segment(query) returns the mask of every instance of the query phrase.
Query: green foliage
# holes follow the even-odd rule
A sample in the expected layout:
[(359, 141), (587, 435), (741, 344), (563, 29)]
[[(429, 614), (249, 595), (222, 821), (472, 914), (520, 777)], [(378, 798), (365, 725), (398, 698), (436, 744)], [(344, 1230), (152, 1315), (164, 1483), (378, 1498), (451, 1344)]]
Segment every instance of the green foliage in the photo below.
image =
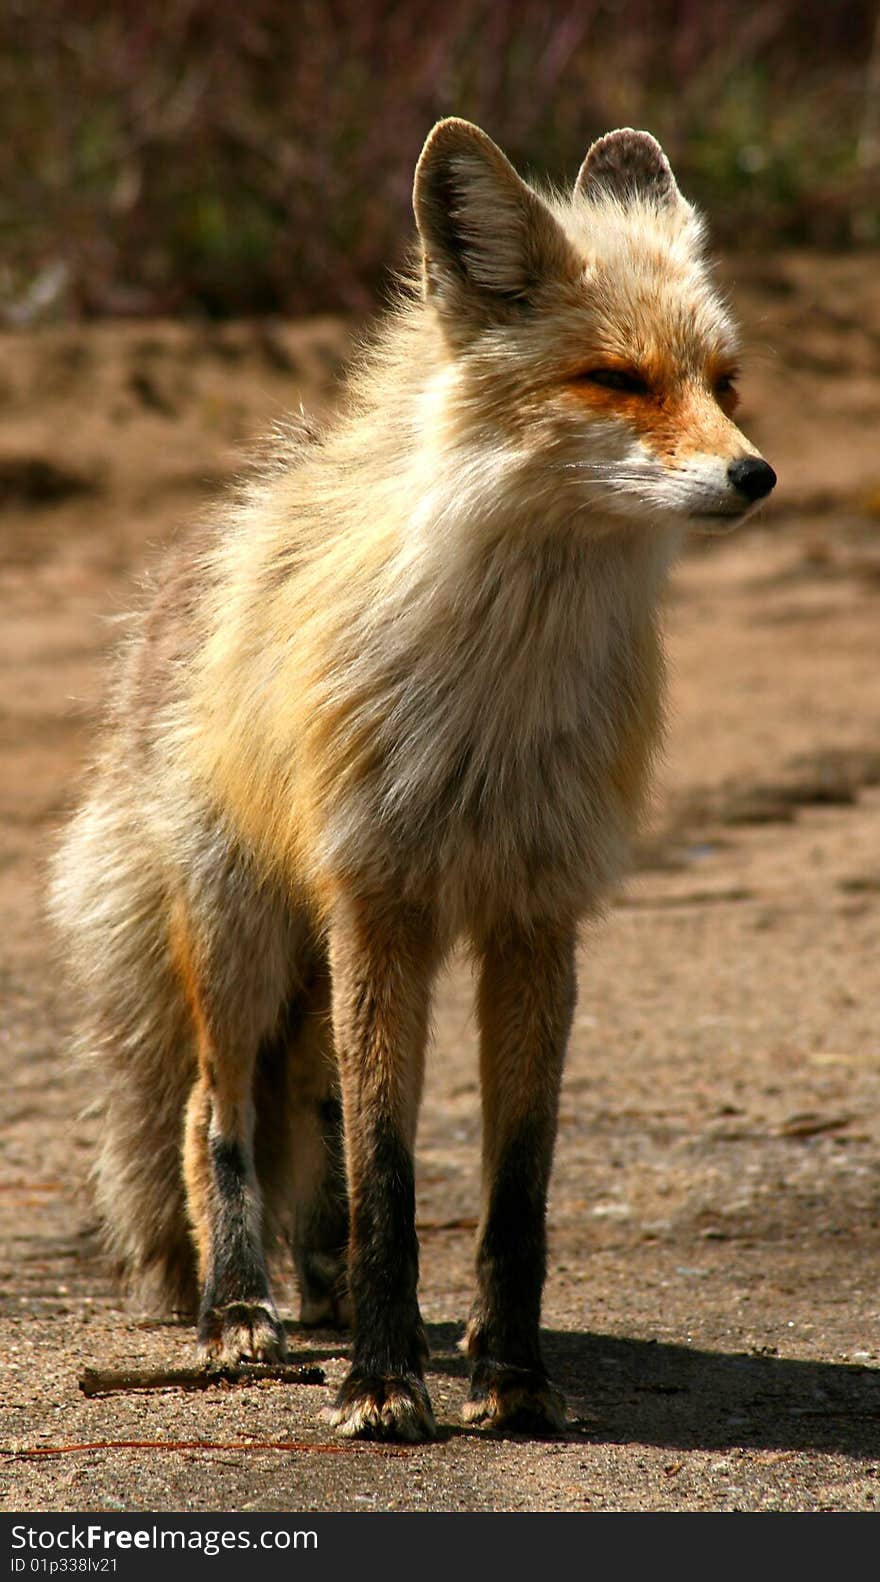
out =
[(413, 166), (428, 128), (442, 114), (462, 114), (484, 125), (520, 167), (570, 179), (592, 138), (615, 124), (648, 125), (667, 147), (685, 191), (707, 208), (718, 243), (763, 246), (802, 242), (840, 246), (880, 239), (880, 51), (876, 0), (753, 0), (445, 0), (255, 0), (239, 5), (216, 0), (0, 0), (0, 305), (21, 319), (54, 302), (57, 311), (362, 312), (375, 302), (411, 236), (410, 190)]

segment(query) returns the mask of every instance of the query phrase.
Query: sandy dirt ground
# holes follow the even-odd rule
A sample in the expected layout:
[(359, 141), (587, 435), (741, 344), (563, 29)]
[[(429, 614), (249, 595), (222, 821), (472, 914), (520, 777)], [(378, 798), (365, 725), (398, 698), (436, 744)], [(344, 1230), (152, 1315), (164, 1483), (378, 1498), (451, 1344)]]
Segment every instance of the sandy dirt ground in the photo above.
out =
[(333, 1445), (317, 1414), (346, 1369), (346, 1336), (298, 1331), (292, 1285), (281, 1291), (293, 1353), (325, 1369), (326, 1386), (274, 1385), (87, 1399), (77, 1385), (82, 1369), (191, 1361), (192, 1331), (127, 1312), (97, 1253), (83, 1182), (93, 1140), (64, 1058), (68, 1014), (41, 914), (45, 859), (74, 792), (100, 717), (103, 666), (145, 568), (235, 470), (251, 438), (293, 405), (326, 406), (348, 347), (347, 329), (333, 322), (210, 326), (151, 323), (76, 325), (0, 337), (0, 526), (2, 598), (0, 704), (0, 1055), (5, 1125), (0, 1183), (0, 1498), (9, 1510), (639, 1510), (868, 1509), (880, 1501), (880, 1070), (877, 1029), (880, 874), (880, 310), (876, 259), (795, 256), (725, 264), (750, 351), (742, 421), (780, 471), (778, 495), (757, 523), (724, 541), (696, 542), (674, 575), (667, 612), (672, 694), (668, 749), (637, 871), (582, 951), (580, 996), (567, 1072), (550, 1212), (550, 1265), (545, 1304), (547, 1358), (570, 1403), (571, 1432), (554, 1442), (493, 1438), (460, 1426), (466, 1372), (455, 1346), (470, 1299), (479, 1148), (475, 1047), (468, 969), (455, 963), (442, 982), (417, 1161), (423, 1307), (432, 1346), (429, 1381), (442, 1433), (438, 1444), (411, 1449)]

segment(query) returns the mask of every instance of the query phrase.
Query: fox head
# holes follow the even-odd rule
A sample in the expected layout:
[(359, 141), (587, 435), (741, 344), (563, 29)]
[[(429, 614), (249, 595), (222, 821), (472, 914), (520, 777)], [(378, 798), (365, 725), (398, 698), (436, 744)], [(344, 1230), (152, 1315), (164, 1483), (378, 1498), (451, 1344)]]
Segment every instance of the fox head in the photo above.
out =
[(734, 326), (714, 286), (703, 250), (703, 222), (680, 192), (663, 149), (646, 131), (612, 131), (591, 145), (570, 195), (541, 194), (525, 183), (490, 138), (470, 122), (448, 118), (432, 129), (415, 171), (414, 208), (421, 243), (423, 296), (439, 322), (453, 369), (452, 394), (461, 419), (508, 452), (512, 470), (542, 483), (546, 500), (548, 472), (566, 481), (565, 506), (608, 520), (678, 518), (709, 529), (732, 525), (772, 490), (776, 475), (733, 421), (739, 348)]

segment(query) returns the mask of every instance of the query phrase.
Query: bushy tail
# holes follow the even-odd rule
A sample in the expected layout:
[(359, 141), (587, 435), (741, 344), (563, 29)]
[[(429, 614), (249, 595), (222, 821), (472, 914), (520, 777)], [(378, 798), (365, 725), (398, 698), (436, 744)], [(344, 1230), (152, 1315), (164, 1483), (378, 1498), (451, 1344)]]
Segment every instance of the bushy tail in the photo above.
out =
[(85, 1113), (98, 1120), (98, 1151), (92, 1175), (106, 1247), (135, 1300), (145, 1309), (192, 1311), (197, 1297), (196, 1264), (187, 1219), (181, 1161), (182, 1130), (187, 1099), (197, 1071), (190, 1023), (169, 952), (170, 895), (168, 881), (131, 804), (131, 793), (108, 772), (71, 823), (54, 863), (51, 910), (64, 939), (76, 997), (76, 1049), (85, 1088)]

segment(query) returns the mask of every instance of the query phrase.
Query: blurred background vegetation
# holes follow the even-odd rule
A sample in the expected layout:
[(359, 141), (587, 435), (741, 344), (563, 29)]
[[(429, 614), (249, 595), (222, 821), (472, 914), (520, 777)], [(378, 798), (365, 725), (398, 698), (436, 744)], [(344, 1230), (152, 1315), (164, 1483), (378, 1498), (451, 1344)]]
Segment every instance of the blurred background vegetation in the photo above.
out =
[(478, 120), (522, 169), (571, 179), (591, 138), (618, 124), (646, 125), (663, 141), (687, 194), (706, 206), (719, 245), (849, 247), (880, 242), (880, 4), (873, 0), (547, 0), (149, 0), (0, 0), (0, 314), (12, 323), (66, 315), (362, 312), (374, 305), (411, 234), (410, 195), (413, 166), (429, 126), (444, 113)]

